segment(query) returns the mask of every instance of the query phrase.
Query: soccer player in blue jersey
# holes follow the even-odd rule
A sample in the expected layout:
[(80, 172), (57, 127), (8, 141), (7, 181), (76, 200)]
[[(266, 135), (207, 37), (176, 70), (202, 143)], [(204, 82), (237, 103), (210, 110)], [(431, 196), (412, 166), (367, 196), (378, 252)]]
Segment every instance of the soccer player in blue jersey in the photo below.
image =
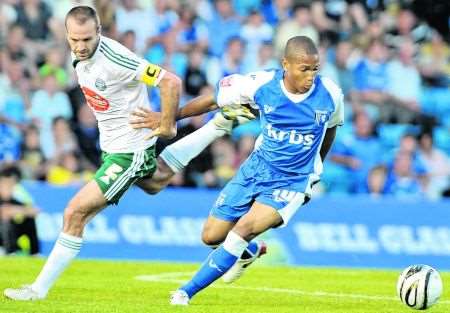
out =
[(316, 46), (310, 38), (303, 36), (296, 36), (287, 41), (281, 70), (255, 72), (247, 75), (233, 75), (223, 78), (219, 83), (214, 101), (221, 107), (248, 104), (259, 110), (262, 131), (258, 146), (241, 166), (237, 174), (222, 190), (205, 224), (202, 236), (204, 242), (211, 245), (220, 244), (208, 257), (199, 270), (190, 281), (171, 294), (171, 305), (187, 305), (192, 297), (224, 274), (229, 283), (239, 277), (247, 266), (263, 253), (264, 247), (252, 240), (267, 229), (286, 225), (299, 208), (310, 199), (313, 184), (319, 181), (323, 167), (322, 163), (334, 140), (337, 126), (343, 125), (343, 96), (340, 88), (330, 80), (317, 75), (319, 68), (319, 56)]

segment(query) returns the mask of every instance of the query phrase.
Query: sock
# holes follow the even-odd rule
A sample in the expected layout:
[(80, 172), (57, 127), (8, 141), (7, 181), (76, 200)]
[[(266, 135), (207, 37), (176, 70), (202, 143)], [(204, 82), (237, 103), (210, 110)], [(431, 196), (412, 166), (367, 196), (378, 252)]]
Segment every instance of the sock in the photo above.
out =
[(190, 299), (201, 290), (205, 288), (224, 274), (231, 268), (248, 245), (248, 242), (235, 233), (230, 231), (223, 244), (212, 252), (192, 279), (186, 284), (179, 289), (186, 291)]
[(211, 143), (216, 139), (223, 136), (226, 132), (224, 130), (218, 129), (214, 124), (212, 119), (207, 124), (185, 137), (168, 146), (161, 152), (160, 156), (172, 170), (175, 174), (183, 169), (191, 160), (197, 156)]
[(73, 259), (76, 257), (80, 250), (82, 243), (82, 238), (62, 233), (61, 232), (43, 268), (33, 284), (30, 287), (41, 296), (45, 297), (49, 290), (60, 275)]
[(257, 242), (255, 241), (251, 241), (240, 257), (240, 259), (248, 259), (252, 257), (256, 254), (257, 251), (259, 246)]

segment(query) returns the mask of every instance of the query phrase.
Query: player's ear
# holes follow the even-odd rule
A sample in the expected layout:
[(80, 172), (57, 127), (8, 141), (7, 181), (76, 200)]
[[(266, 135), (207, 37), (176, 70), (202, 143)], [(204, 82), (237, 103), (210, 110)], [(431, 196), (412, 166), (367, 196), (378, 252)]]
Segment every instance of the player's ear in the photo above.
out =
[(283, 58), (282, 61), (282, 66), (284, 71), (287, 71), (289, 66), (289, 63), (287, 59), (285, 58)]
[(100, 24), (97, 26), (97, 34), (100, 34), (101, 32), (101, 30), (102, 28)]

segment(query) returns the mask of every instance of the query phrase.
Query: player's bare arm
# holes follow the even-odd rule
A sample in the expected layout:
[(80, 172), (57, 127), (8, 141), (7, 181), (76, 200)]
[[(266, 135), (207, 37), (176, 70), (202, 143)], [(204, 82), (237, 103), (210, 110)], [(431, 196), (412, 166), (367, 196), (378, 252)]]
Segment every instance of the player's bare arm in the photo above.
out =
[(152, 136), (156, 136), (167, 139), (170, 139), (176, 136), (176, 128), (175, 119), (178, 108), (181, 90), (181, 79), (173, 73), (166, 72), (158, 85), (160, 89), (161, 99), (161, 115), (159, 128), (155, 129)]
[[(176, 120), (180, 120), (188, 117), (200, 115), (204, 113), (216, 110), (218, 106), (215, 101), (214, 97), (211, 93), (211, 95), (204, 95), (197, 97), (190, 101), (183, 107), (179, 109), (176, 115)], [(132, 116), (130, 122), (131, 126), (136, 129), (142, 128), (146, 128), (155, 129), (160, 127), (161, 116), (161, 112), (154, 112), (146, 108), (141, 107), (136, 110), (131, 114)]]
[(322, 161), (324, 161), (326, 156), (328, 153), (334, 141), (336, 134), (337, 126), (330, 128), (327, 129), (321, 148), (320, 153), (320, 154)]

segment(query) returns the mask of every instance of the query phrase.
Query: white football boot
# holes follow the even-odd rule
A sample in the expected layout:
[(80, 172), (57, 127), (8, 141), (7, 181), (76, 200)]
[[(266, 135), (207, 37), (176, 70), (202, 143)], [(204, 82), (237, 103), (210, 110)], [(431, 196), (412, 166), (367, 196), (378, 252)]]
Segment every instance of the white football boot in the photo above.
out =
[(242, 106), (242, 107), (238, 108), (224, 107), (218, 112), (214, 116), (212, 120), (217, 129), (223, 130), (227, 133), (230, 134), (233, 128), (239, 125), (247, 123), (247, 122), (256, 118), (250, 111), (248, 108)]
[(261, 241), (262, 242), (258, 242), (258, 248), (255, 254), (253, 254), (250, 258), (244, 259), (239, 258), (233, 266), (222, 276), (222, 280), (226, 283), (231, 283), (233, 282), (242, 276), (246, 268), (252, 264), (256, 259), (263, 255), (267, 253), (267, 247), (265, 243)]
[(8, 288), (4, 290), (4, 296), (9, 299), (19, 301), (33, 301), (40, 300), (45, 298), (45, 296), (40, 296), (37, 292), (32, 289), (30, 285), (24, 285), (21, 287), (16, 289), (12, 288)]
[(189, 305), (189, 301), (190, 299), (186, 292), (184, 290), (178, 289), (178, 290), (171, 292), (170, 303), (172, 305), (176, 305), (185, 306)]

